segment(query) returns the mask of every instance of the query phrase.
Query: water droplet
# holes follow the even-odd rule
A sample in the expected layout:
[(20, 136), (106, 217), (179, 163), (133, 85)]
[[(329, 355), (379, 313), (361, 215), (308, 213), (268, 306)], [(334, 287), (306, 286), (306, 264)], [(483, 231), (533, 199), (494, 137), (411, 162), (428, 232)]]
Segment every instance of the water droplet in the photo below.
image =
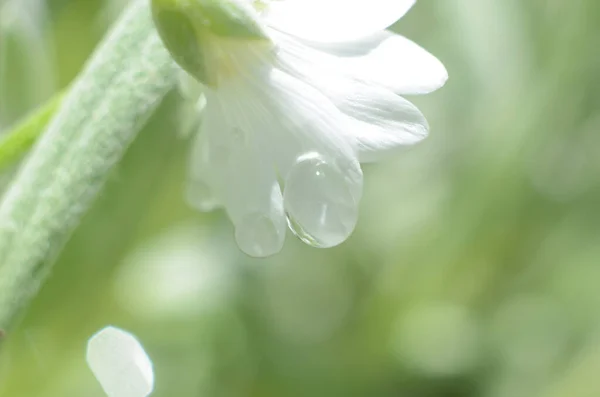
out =
[(279, 227), (270, 217), (264, 214), (256, 212), (246, 216), (235, 226), (235, 235), (236, 241), (240, 249), (248, 255), (254, 257), (265, 257), (275, 254), (281, 250), (285, 237), (285, 233), (284, 226)]
[(314, 247), (325, 248), (337, 245), (346, 240), (354, 230), (358, 217), (358, 204), (362, 190), (362, 174), (358, 166), (341, 167), (317, 153), (312, 152), (301, 156), (290, 171), (285, 181), (284, 198), (284, 205), (287, 213), (288, 225), (294, 234), (304, 242)]
[(220, 207), (220, 203), (214, 195), (207, 183), (201, 180), (192, 180), (188, 182), (186, 193), (186, 199), (190, 206), (202, 212), (210, 212)]

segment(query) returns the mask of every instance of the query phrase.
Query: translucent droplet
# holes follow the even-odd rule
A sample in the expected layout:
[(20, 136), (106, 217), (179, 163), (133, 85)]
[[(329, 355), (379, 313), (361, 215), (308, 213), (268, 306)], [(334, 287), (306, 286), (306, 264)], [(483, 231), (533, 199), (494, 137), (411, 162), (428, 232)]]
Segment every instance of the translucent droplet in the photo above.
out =
[(106, 327), (90, 338), (87, 348), (87, 363), (104, 390), (109, 397), (146, 397), (154, 390), (154, 379), (152, 363), (140, 343), (132, 334), (113, 327)]
[(250, 214), (242, 219), (241, 222), (237, 223), (235, 229), (235, 235), (236, 241), (240, 249), (248, 255), (254, 257), (264, 257), (276, 254), (282, 248), (285, 237), (285, 226), (279, 227), (271, 218), (264, 214), (258, 212)]
[(201, 180), (194, 180), (188, 182), (186, 193), (186, 201), (194, 208), (202, 212), (210, 212), (220, 207), (220, 203), (212, 192), (207, 183)]
[(346, 240), (354, 230), (358, 216), (358, 204), (362, 190), (362, 174), (359, 167), (351, 167), (343, 168), (314, 151), (300, 157), (289, 173), (285, 181), (284, 198), (284, 204), (287, 215), (288, 225), (292, 232), (304, 242), (314, 247), (325, 248), (337, 245)]

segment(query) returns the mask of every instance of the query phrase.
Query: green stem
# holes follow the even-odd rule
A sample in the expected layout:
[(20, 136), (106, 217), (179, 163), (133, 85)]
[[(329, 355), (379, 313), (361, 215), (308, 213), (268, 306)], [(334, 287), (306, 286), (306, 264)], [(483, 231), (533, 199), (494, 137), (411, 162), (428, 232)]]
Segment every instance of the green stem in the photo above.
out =
[(153, 24), (147, 0), (134, 0), (97, 50), (62, 102), (60, 108), (35, 146), (7, 192), (0, 206), (0, 329), (11, 329), (19, 314), (36, 294), (50, 272), (55, 258), (101, 189), (114, 166), (119, 162), (132, 141), (167, 93), (176, 85), (176, 66), (160, 40)]
[(63, 97), (63, 93), (58, 93), (49, 100), (48, 102), (37, 109), (28, 117), (7, 133), (0, 140), (0, 172), (20, 159), (33, 145), (42, 133), (50, 120), (59, 107)]

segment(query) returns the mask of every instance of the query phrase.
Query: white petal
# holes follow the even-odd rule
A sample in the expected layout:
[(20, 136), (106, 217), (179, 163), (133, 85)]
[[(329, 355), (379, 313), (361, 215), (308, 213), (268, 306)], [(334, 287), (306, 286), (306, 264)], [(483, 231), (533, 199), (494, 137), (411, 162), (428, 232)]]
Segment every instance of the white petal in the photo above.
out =
[(343, 58), (352, 74), (362, 79), (387, 88), (394, 92), (402, 95), (419, 94), (424, 94), (435, 91), (444, 85), (448, 78), (447, 72), (444, 66), (437, 58), (415, 43), (402, 36), (387, 31), (385, 35), (380, 35), (381, 41), (373, 50), (363, 55)]
[(405, 14), (414, 4), (416, 0), (371, 0), (367, 1), (357, 0), (287, 0), (271, 2), (267, 16), (267, 21), (272, 27), (307, 40), (318, 42), (341, 42), (355, 40), (385, 29), (393, 24)]
[(444, 85), (448, 77), (445, 67), (437, 58), (413, 42), (399, 35), (389, 32), (380, 32), (361, 41), (355, 49), (349, 45), (309, 45), (288, 35), (273, 31), (272, 35), (278, 44), (283, 54), (289, 58), (292, 65), (303, 65), (307, 64), (314, 68), (326, 70), (338, 76), (343, 76), (388, 89), (400, 95), (423, 94), (431, 92)]
[(152, 392), (154, 385), (154, 379), (152, 363), (137, 339), (129, 333), (113, 327), (107, 327), (92, 336), (88, 342), (86, 357), (88, 365), (109, 397), (146, 397)]
[(362, 194), (362, 173), (355, 151), (355, 141), (346, 132), (349, 121), (325, 95), (299, 79), (277, 69), (270, 69), (260, 79), (247, 81), (246, 88), (234, 87), (226, 93), (228, 108), (237, 113), (230, 118), (238, 118), (238, 127), (248, 129), (254, 133), (254, 137), (261, 147), (267, 149), (285, 183), (284, 192), (284, 204), (292, 230), (304, 241), (314, 246), (328, 247), (342, 243), (353, 230), (356, 223), (359, 202)]
[(329, 53), (329, 54), (344, 57), (363, 56), (371, 52), (392, 34), (394, 34), (387, 30), (382, 30), (375, 33), (356, 40), (343, 42), (325, 43), (301, 39), (300, 40), (310, 47)]
[(403, 98), (386, 89), (374, 85), (370, 85), (335, 72), (332, 68), (327, 68), (327, 63), (311, 62), (309, 57), (298, 58), (296, 54), (289, 54), (283, 51), (280, 55), (280, 66), (294, 75), (319, 89), (347, 116), (346, 133), (354, 142), (358, 150), (360, 162), (376, 161), (402, 147), (416, 143), (425, 138), (428, 133), (428, 125), (423, 115), (415, 106)]
[(360, 162), (366, 162), (379, 161), (410, 145), (417, 143), (427, 137), (429, 128), (426, 120), (420, 111), (411, 103), (403, 98), (385, 90), (365, 89), (358, 95), (351, 97), (340, 104), (340, 108), (352, 118), (354, 123), (351, 133), (357, 141)]
[[(288, 217), (290, 229), (304, 242), (316, 247), (332, 247), (345, 241), (353, 231), (358, 217), (358, 207), (362, 192), (363, 175), (354, 152), (353, 143), (344, 131), (349, 127), (347, 120), (327, 97), (304, 82), (278, 70), (273, 70), (270, 77), (270, 84), (268, 89), (271, 113), (276, 119), (287, 120), (280, 130), (270, 136), (276, 142), (277, 137), (289, 135), (299, 143), (300, 152), (296, 153), (290, 159), (294, 161), (290, 168), (285, 168), (284, 206)], [(269, 103), (266, 97), (264, 103)]]
[(256, 132), (255, 138), (277, 165), (278, 174), (284, 178), (299, 156), (309, 152), (318, 152), (336, 161), (345, 168), (360, 169), (352, 143), (345, 132), (347, 127), (345, 118), (328, 97), (305, 82), (278, 69), (273, 69), (259, 78), (220, 91), (219, 96), (226, 97), (227, 106), (230, 120), (234, 121), (232, 116), (237, 114), (238, 128), (245, 128)]
[(202, 132), (207, 138), (207, 148), (210, 158), (205, 164), (205, 176), (220, 202), (224, 205), (236, 231), (236, 240), (240, 248), (250, 256), (261, 257), (275, 254), (282, 248), (285, 237), (286, 225), (282, 195), (272, 161), (260, 147), (260, 141), (256, 140), (256, 131), (240, 122), (236, 117), (240, 112), (230, 108), (227, 103), (220, 103), (216, 96), (212, 96), (208, 103)]

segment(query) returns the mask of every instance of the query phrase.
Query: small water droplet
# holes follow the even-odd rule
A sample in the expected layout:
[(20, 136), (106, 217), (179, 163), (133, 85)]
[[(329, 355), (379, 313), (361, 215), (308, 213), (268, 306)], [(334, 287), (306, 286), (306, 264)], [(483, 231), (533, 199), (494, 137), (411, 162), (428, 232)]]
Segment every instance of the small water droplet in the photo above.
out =
[(312, 152), (301, 156), (290, 171), (285, 181), (284, 202), (289, 227), (294, 234), (304, 242), (314, 247), (323, 248), (336, 246), (346, 240), (354, 230), (358, 217), (358, 205), (362, 188), (362, 174), (355, 169), (342, 169), (318, 153)]
[(202, 212), (210, 212), (220, 207), (220, 203), (214, 195), (207, 183), (201, 180), (193, 180), (188, 182), (186, 193), (186, 199), (190, 206)]
[(235, 235), (236, 241), (240, 249), (248, 255), (254, 257), (266, 257), (275, 254), (281, 250), (285, 236), (285, 226), (280, 227), (268, 216), (264, 214), (256, 212), (246, 216), (235, 226)]

